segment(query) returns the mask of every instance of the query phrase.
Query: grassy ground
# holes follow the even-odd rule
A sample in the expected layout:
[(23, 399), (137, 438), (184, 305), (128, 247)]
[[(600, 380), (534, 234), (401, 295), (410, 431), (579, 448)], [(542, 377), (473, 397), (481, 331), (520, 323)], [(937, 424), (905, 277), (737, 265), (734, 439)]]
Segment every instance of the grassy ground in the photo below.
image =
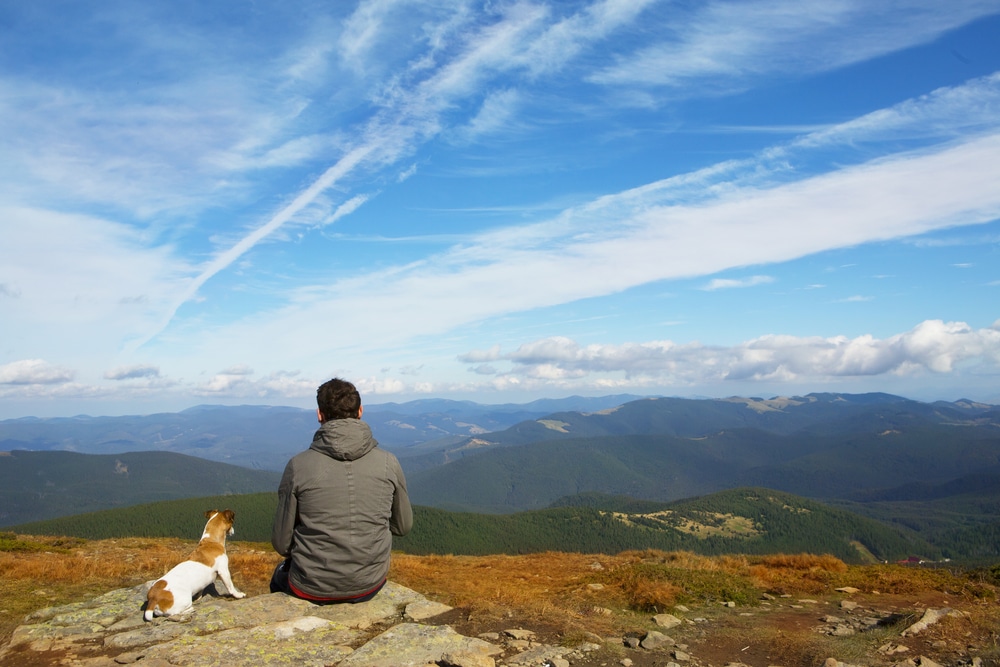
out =
[[(865, 664), (892, 664), (893, 660), (878, 661), (878, 647), (898, 638), (900, 630), (916, 620), (924, 608), (948, 606), (963, 613), (946, 619), (925, 636), (911, 641), (911, 657), (974, 654), (1000, 666), (1000, 613), (996, 582), (987, 577), (892, 565), (849, 566), (830, 556), (797, 555), (704, 557), (685, 552), (642, 551), (611, 556), (562, 553), (483, 557), (394, 555), (390, 579), (457, 609), (445, 620), (467, 635), (513, 627), (534, 628), (547, 643), (573, 644), (587, 638), (639, 636), (652, 627), (650, 616), (683, 605), (707, 621), (673, 630), (705, 664), (818, 664), (831, 655)], [(135, 585), (160, 576), (193, 549), (194, 541), (155, 539), (86, 540), (0, 534), (0, 644), (5, 643), (27, 614), (39, 608), (84, 600), (112, 589)], [(837, 601), (845, 597), (835, 589), (848, 586), (859, 589), (853, 600), (894, 612), (894, 622), (852, 638), (828, 637), (816, 632), (820, 604), (835, 612)], [(229, 541), (230, 568), (237, 585), (249, 595), (266, 593), (271, 571), (280, 558), (266, 544)], [(761, 602), (764, 593), (775, 596), (775, 603)], [(807, 604), (790, 604), (801, 598), (811, 598)]]

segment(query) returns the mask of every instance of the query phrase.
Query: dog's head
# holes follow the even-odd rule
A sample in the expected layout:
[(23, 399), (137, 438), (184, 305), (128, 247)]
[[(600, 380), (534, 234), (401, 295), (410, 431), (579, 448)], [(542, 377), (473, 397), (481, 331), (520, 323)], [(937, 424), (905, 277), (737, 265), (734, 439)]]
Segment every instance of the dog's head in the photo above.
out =
[(210, 529), (215, 525), (219, 526), (219, 533), (222, 535), (234, 535), (234, 525), (235, 513), (229, 509), (221, 510), (213, 509), (205, 511), (205, 515), (208, 520), (206, 528), (206, 533), (215, 532)]

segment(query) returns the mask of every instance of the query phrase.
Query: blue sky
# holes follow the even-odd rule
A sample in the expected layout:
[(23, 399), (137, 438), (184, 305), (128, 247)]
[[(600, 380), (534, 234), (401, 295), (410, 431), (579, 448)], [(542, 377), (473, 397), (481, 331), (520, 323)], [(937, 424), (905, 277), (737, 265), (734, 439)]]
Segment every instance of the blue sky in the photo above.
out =
[(368, 403), (437, 396), (491, 403), (580, 394), (788, 395), (819, 391), (886, 391), (924, 400), (968, 398), (1000, 404), (1000, 0), (656, 2), (493, 2), (376, 0), (368, 2), (36, 2), (0, 6), (0, 416), (149, 413), (208, 403), (310, 404), (317, 384), (335, 374), (356, 381)]

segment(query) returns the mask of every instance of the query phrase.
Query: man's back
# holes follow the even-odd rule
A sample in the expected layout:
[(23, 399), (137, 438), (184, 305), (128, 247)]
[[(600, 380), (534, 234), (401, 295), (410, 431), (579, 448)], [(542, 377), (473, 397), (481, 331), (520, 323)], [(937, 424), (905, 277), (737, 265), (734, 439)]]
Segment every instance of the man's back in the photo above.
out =
[(392, 543), (391, 534), (406, 534), (412, 525), (412, 514), (403, 473), (395, 456), (378, 448), (367, 424), (358, 419), (336, 419), (322, 423), (309, 449), (292, 458), (286, 467), (279, 489), (279, 505), (272, 532), (272, 545), (282, 556), (291, 557), (289, 580), (295, 592), (319, 598), (347, 598), (365, 593), (383, 582), (387, 574)]

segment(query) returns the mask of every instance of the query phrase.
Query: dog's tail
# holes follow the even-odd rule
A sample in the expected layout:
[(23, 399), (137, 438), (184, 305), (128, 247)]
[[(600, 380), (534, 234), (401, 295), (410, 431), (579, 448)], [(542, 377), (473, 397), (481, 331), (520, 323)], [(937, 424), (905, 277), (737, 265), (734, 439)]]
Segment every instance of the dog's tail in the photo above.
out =
[(143, 615), (145, 621), (152, 621), (157, 611), (161, 615), (173, 605), (173, 597), (171, 593), (165, 590), (167, 585), (166, 581), (162, 579), (154, 583), (147, 594), (147, 599), (146, 608)]

